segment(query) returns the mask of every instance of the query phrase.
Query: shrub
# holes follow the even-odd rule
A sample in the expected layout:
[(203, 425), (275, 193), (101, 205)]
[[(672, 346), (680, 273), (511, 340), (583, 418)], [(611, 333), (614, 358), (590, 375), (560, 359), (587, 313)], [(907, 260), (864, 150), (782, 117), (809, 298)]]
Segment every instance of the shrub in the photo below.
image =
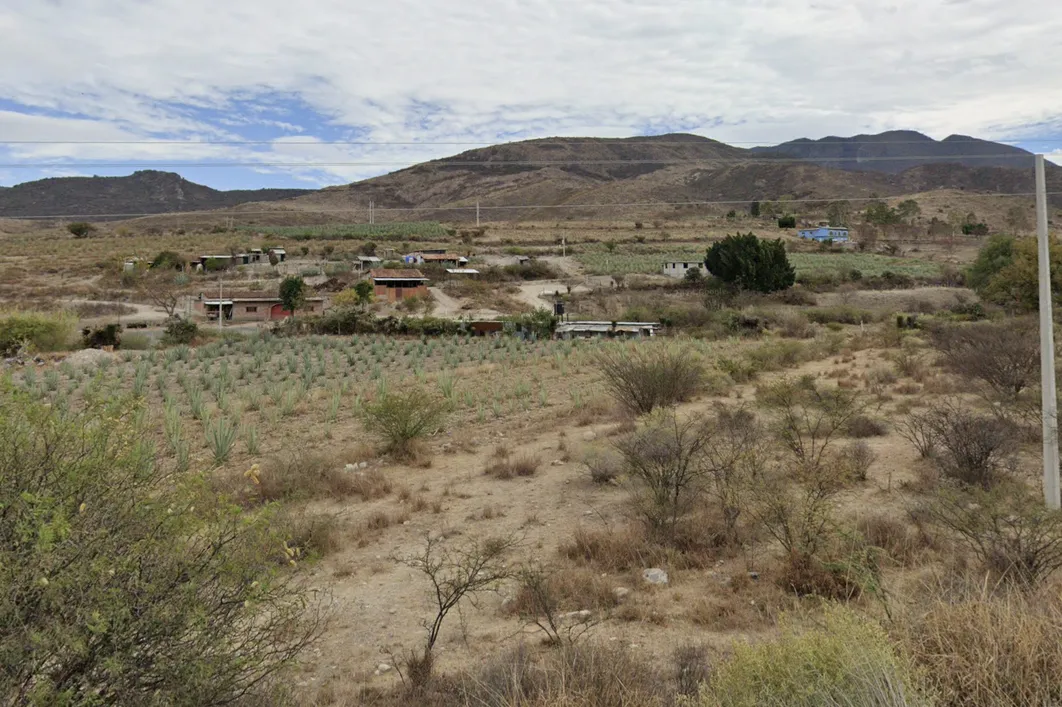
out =
[(196, 478), (176, 478), (155, 466), (145, 430), (137, 424), (137, 404), (125, 399), (89, 403), (83, 412), (44, 406), (0, 389), (0, 496), (6, 500), (0, 521), (0, 650), (6, 667), (0, 676), (0, 695), (10, 704), (232, 704), (240, 700), (267, 705), (278, 677), (322, 631), (322, 606), (295, 574), (270, 567), (283, 552), (269, 513), (248, 515), (208, 492)]
[(194, 321), (182, 319), (177, 316), (168, 320), (165, 326), (163, 338), (164, 343), (168, 345), (185, 345), (190, 344), (195, 340), (198, 335), (198, 326)]
[(541, 463), (539, 459), (531, 455), (522, 455), (517, 457), (496, 457), (489, 462), (485, 471), (487, 475), (497, 479), (507, 480), (518, 477), (529, 477), (534, 475)]
[(873, 418), (863, 415), (858, 415), (851, 418), (846, 425), (846, 431), (849, 436), (855, 438), (866, 438), (870, 437), (883, 436), (888, 433), (888, 428), (884, 421)]
[(781, 240), (769, 241), (761, 240), (751, 233), (732, 235), (712, 245), (707, 253), (705, 264), (710, 273), (724, 282), (742, 289), (767, 293), (791, 287), (795, 281), (795, 271), (787, 258), (784, 245)]
[(314, 452), (284, 454), (268, 459), (252, 477), (257, 498), (265, 502), (319, 498), (333, 498), (338, 499), (356, 495), (365, 500), (373, 500), (387, 496), (392, 490), (392, 483), (377, 470), (367, 471), (346, 471), (334, 456)]
[(97, 328), (86, 328), (82, 330), (82, 345), (87, 348), (119, 347), (121, 342), (121, 325), (115, 323), (111, 323)]
[(645, 428), (631, 435), (616, 445), (624, 460), (627, 473), (634, 485), (634, 499), (637, 510), (655, 537), (668, 543), (674, 543), (677, 524), (695, 507), (703, 489), (703, 483), (706, 470), (703, 460), (703, 453), (711, 438), (712, 430), (704, 423), (693, 420), (680, 421), (673, 413), (661, 413), (651, 419)]
[(65, 313), (14, 312), (0, 315), (0, 356), (13, 356), (28, 345), (38, 351), (56, 351), (68, 348), (73, 341), (75, 329), (75, 318)]
[(818, 386), (812, 381), (799, 381), (783, 380), (766, 388), (760, 397), (764, 406), (777, 415), (776, 429), (781, 439), (802, 466), (815, 467), (820, 465), (829, 446), (835, 437), (865, 406), (855, 393), (839, 388), (827, 388)]
[(689, 350), (677, 347), (664, 349), (627, 346), (604, 351), (597, 356), (597, 362), (605, 377), (605, 386), (610, 393), (625, 409), (636, 415), (646, 414), (658, 407), (664, 407), (687, 401), (699, 391), (704, 381), (704, 368)]
[(67, 225), (67, 230), (76, 238), (85, 238), (87, 237), (96, 231), (96, 227), (90, 223), (84, 222), (75, 222)]
[(939, 452), (932, 457), (945, 475), (966, 484), (987, 489), (999, 481), (1003, 473), (1010, 470), (1017, 447), (1017, 437), (1014, 426), (998, 418), (980, 415), (953, 403), (942, 403), (931, 408), (921, 420), (929, 437), (929, 444)]
[(850, 477), (858, 481), (863, 481), (867, 479), (869, 469), (876, 460), (876, 456), (865, 441), (860, 440), (849, 443), (840, 452), (840, 462)]
[(386, 393), (363, 405), (362, 420), (367, 429), (384, 437), (386, 444), (386, 451), (401, 459), (411, 459), (415, 454), (415, 443), (422, 438), (439, 430), (445, 421), (448, 407), (445, 402), (424, 391), (413, 389), (404, 392)]
[(1062, 566), (1062, 512), (1049, 509), (1025, 486), (1019, 482), (986, 491), (978, 488), (962, 489), (950, 486), (943, 487), (934, 498), (921, 509), (932, 522), (954, 534), (970, 548), (987, 569), (1002, 579), (1028, 588), (1037, 585)]
[(1011, 592), (989, 593), (980, 588), (976, 593), (952, 601), (941, 599), (921, 603), (899, 622), (897, 631), (916, 663), (922, 668), (942, 707), (1021, 707), (1029, 705), (1052, 705), (1062, 703), (1062, 640), (1062, 611), (1055, 596), (1032, 596)]
[(884, 630), (874, 622), (840, 606), (826, 608), (817, 628), (800, 631), (790, 617), (784, 624), (781, 638), (754, 644), (738, 644), (730, 658), (717, 665), (708, 683), (702, 686), (698, 700), (691, 704), (701, 707), (819, 707), (823, 705), (891, 705), (910, 707), (934, 704), (911, 662), (894, 648)]
[(763, 427), (749, 410), (721, 408), (712, 423), (712, 434), (704, 450), (704, 462), (707, 479), (705, 492), (716, 504), (723, 522), (725, 541), (732, 544), (738, 542), (738, 523), (749, 501), (748, 496), (751, 485), (756, 483), (764, 460), (765, 447)]
[(280, 284), (279, 289), (279, 297), (285, 310), (290, 311), (294, 317), (297, 310), (302, 308), (306, 298), (306, 286), (301, 277), (289, 276), (284, 279)]
[(573, 533), (571, 540), (561, 545), (559, 550), (562, 555), (578, 563), (590, 565), (608, 571), (620, 572), (652, 565), (658, 555), (648, 543), (644, 535), (644, 529), (631, 526), (618, 531), (606, 530), (592, 530), (579, 526)]
[(623, 457), (614, 451), (606, 450), (604, 451), (593, 451), (586, 454), (582, 461), (587, 467), (590, 474), (591, 481), (598, 484), (608, 483), (618, 478), (623, 470)]
[(138, 351), (149, 350), (152, 346), (152, 340), (148, 335), (140, 333), (127, 333), (122, 338), (120, 347), (124, 350), (140, 350)]
[(946, 368), (976, 386), (980, 395), (993, 405), (1002, 404), (1015, 409), (1026, 418), (1039, 416), (1040, 404), (1038, 392), (1040, 373), (1040, 345), (1038, 324), (1032, 319), (1008, 319), (1001, 322), (987, 322), (939, 327), (931, 331), (932, 340)]

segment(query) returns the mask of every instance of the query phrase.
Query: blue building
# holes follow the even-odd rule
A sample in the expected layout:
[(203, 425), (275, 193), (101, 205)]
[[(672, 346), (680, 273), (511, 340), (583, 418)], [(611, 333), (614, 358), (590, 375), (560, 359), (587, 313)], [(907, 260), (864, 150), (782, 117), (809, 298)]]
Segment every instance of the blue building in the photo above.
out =
[(798, 229), (798, 235), (802, 238), (820, 241), (848, 242), (849, 238), (849, 233), (848, 229), (843, 227), (823, 226), (812, 228)]

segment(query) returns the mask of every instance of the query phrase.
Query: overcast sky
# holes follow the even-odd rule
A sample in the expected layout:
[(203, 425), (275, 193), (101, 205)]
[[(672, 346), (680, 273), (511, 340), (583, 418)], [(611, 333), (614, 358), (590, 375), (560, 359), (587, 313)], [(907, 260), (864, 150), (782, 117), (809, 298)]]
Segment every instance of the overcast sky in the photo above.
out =
[[(83, 144), (0, 144), (0, 185), (66, 174), (128, 174), (143, 161), (219, 188), (341, 184), (471, 148), (470, 144), (549, 136), (628, 136), (684, 131), (742, 145), (905, 128), (942, 138), (954, 133), (1011, 141), (1062, 161), (1062, 4), (1053, 0), (478, 0), (0, 0), (0, 141), (263, 140), (263, 145)], [(330, 141), (364, 141), (371, 145), (319, 144)], [(410, 146), (393, 142), (450, 143)]]

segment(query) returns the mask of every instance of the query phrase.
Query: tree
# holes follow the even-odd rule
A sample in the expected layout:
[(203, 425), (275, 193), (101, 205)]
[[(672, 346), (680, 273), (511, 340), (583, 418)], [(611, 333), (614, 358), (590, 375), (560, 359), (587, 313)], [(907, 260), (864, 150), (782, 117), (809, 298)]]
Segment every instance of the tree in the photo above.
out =
[(1009, 208), (1005, 217), (1008, 228), (1021, 234), (1030, 230), (1030, 219), (1026, 208), (1016, 205)]
[(185, 259), (177, 253), (173, 251), (160, 251), (150, 265), (150, 269), (164, 269), (183, 270), (186, 264)]
[(518, 544), (514, 538), (490, 539), (483, 541), (472, 540), (460, 547), (448, 546), (441, 533), (429, 533), (423, 551), (398, 560), (403, 564), (427, 577), (432, 586), (432, 597), (435, 614), (431, 621), (424, 622), (426, 636), (422, 654), (411, 653), (405, 661), (406, 673), (402, 679), (408, 678), (413, 689), (423, 689), (431, 681), (433, 666), (433, 649), (441, 633), (442, 626), (448, 614), (466, 598), (474, 599), (477, 594), (494, 589), (503, 581), (512, 577), (514, 572), (505, 561), (506, 555)]
[(176, 274), (167, 268), (163, 268), (144, 275), (138, 283), (138, 293), (147, 299), (154, 305), (164, 311), (168, 318), (174, 318), (179, 307), (185, 295), (188, 278), (182, 274)]
[(294, 276), (289, 276), (282, 281), (279, 288), (279, 296), (285, 309), (291, 312), (294, 317), (297, 310), (300, 309), (305, 302), (306, 294), (306, 288), (305, 283), (300, 277)]
[(279, 257), (271, 249), (268, 253), (268, 259), (269, 263), (272, 267), (276, 267), (279, 263)]
[(68, 225), (67, 230), (76, 238), (85, 238), (87, 237), (96, 231), (96, 227), (89, 223), (85, 222), (76, 222)]
[[(1007, 308), (1013, 311), (1038, 311), (1038, 260), (1036, 239), (1030, 238), (1015, 239), (1008, 236), (993, 236), (982, 248), (976, 260), (967, 272), (967, 282), (984, 300)], [(1057, 298), (1062, 291), (1062, 250), (1057, 241), (1051, 240), (1050, 247), (1052, 290)]]
[(369, 241), (362, 244), (359, 248), (359, 253), (366, 256), (372, 257), (376, 255), (377, 247), (374, 242)]
[(372, 282), (368, 280), (361, 280), (355, 284), (353, 289), (357, 297), (357, 302), (361, 307), (369, 304), (373, 301), (374, 295), (374, 286)]
[(827, 219), (832, 226), (848, 226), (851, 218), (851, 206), (849, 202), (843, 201), (838, 201), (830, 204), (826, 212)]
[(760, 202), (758, 201), (751, 202), (749, 212), (751, 216), (755, 217), (759, 217), (761, 212)]
[(921, 209), (918, 202), (912, 199), (908, 199), (901, 202), (896, 208), (896, 214), (900, 220), (913, 224), (916, 218), (921, 215)]
[(182, 705), (270, 704), (275, 679), (321, 634), (324, 606), (292, 570), (277, 567), (285, 552), (270, 511), (251, 515), (217, 497), (198, 476), (175, 477), (158, 466), (146, 431), (136, 421), (141, 405), (126, 398), (90, 401), (82, 411), (40, 403), (0, 383), (0, 653), (5, 668), (0, 672), (0, 700), (11, 705)]
[(898, 212), (887, 205), (884, 201), (875, 200), (868, 203), (864, 213), (864, 220), (868, 223), (878, 225), (890, 225), (899, 223), (901, 218)]
[(797, 224), (795, 216), (791, 215), (786, 215), (777, 219), (777, 224), (779, 228), (795, 228)]
[(758, 239), (752, 232), (745, 234), (736, 234), (716, 243), (708, 250), (705, 265), (710, 273), (724, 282), (742, 289), (767, 293), (791, 287), (795, 281), (795, 272), (786, 255), (784, 244), (781, 240), (770, 241)]

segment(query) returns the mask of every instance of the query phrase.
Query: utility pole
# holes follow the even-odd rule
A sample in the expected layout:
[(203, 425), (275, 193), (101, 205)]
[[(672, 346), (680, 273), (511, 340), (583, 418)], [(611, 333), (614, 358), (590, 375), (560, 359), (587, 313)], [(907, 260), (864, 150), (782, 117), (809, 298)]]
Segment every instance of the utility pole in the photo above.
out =
[(478, 201), (476, 203), (476, 224), (477, 228), (480, 227), (480, 205)]
[(369, 205), (369, 223), (370, 225), (374, 224), (374, 201), (370, 200)]
[(566, 237), (562, 236), (562, 257), (566, 257)]
[(220, 331), (224, 328), (223, 322), (224, 317), (223, 308), (223, 281), (221, 276), (219, 274), (219, 286), (218, 309), (218, 327)]
[(1035, 155), (1035, 166), (1037, 227), (1039, 278), (1039, 304), (1041, 347), (1041, 363), (1043, 467), (1044, 471), (1043, 483), (1045, 500), (1048, 508), (1058, 510), (1062, 504), (1060, 497), (1057, 401), (1055, 370), (1055, 351), (1053, 331), (1052, 300), (1050, 273), (1048, 219), (1044, 155)]

